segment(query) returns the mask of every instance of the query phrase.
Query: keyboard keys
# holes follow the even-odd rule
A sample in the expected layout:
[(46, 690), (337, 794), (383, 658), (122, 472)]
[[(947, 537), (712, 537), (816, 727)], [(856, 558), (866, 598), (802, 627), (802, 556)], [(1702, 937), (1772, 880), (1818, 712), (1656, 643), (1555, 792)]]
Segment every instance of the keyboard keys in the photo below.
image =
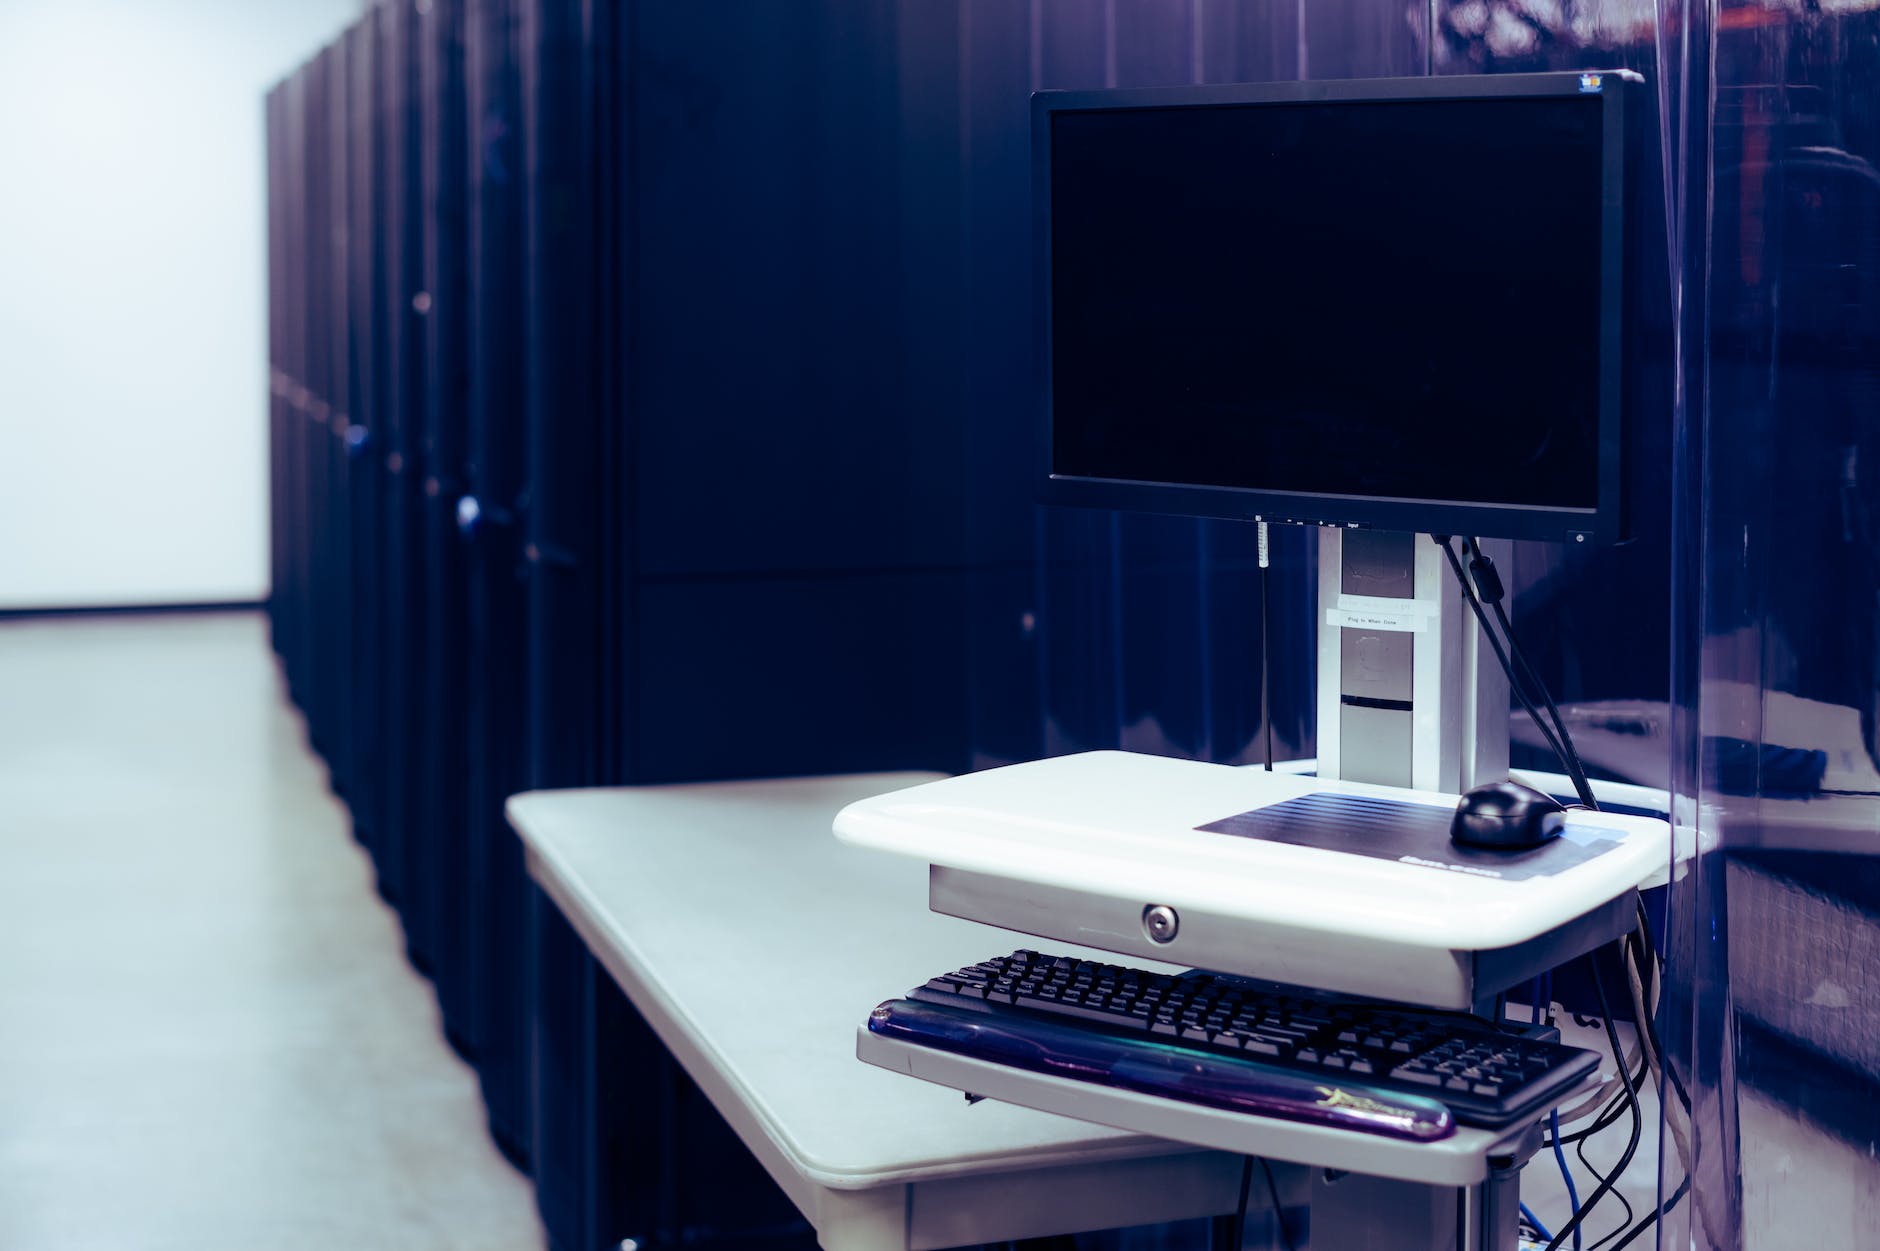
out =
[(1280, 1065), (1303, 1074), (1320, 1073), (1440, 1097), (1467, 1123), (1500, 1124), (1554, 1092), (1570, 1091), (1598, 1062), (1594, 1053), (1501, 1031), (1475, 1018), (1330, 997), (1317, 1001), (1246, 980), (1197, 973), (1175, 977), (1126, 967), (1023, 950), (934, 978), (910, 993), (911, 998), (954, 1003), (980, 1011), (1013, 1011), (1073, 1021), (1105, 1031), (1138, 1034), (1252, 1062)]

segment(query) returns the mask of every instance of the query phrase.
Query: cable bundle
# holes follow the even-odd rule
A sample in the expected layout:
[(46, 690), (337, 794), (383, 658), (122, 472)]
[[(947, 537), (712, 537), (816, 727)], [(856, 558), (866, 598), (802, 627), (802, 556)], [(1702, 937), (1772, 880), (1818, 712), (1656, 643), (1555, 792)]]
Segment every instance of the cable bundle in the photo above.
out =
[[(1690, 1095), (1674, 1071), (1666, 1063), (1653, 1021), (1659, 999), (1662, 971), (1643, 904), (1638, 902), (1637, 927), (1620, 942), (1629, 1006), (1635, 1025), (1635, 1046), (1629, 1055), (1622, 1046), (1597, 960), (1589, 965), (1617, 1072), (1573, 1108), (1552, 1115), (1546, 1146), (1553, 1148), (1574, 1207), (1572, 1217), (1547, 1241), (1548, 1251), (1557, 1251), (1570, 1240), (1576, 1251), (1582, 1251), (1582, 1228), (1589, 1214), (1609, 1194), (1618, 1199), (1625, 1214), (1617, 1228), (1591, 1245), (1593, 1251), (1609, 1244), (1618, 1251), (1637, 1240), (1688, 1192), (1691, 1152)], [(1598, 811), (1592, 788), (1555, 701), (1520, 646), (1502, 602), (1506, 593), (1493, 563), (1476, 539), (1463, 539), (1467, 573), (1448, 536), (1435, 536), (1485, 637), (1509, 681), (1511, 691), (1557, 757), (1584, 807)], [(1668, 1085), (1675, 1097), (1665, 1104), (1664, 1123), (1686, 1168), (1686, 1177), (1663, 1203), (1634, 1223), (1632, 1209), (1614, 1187), (1634, 1157), (1642, 1135), (1643, 1117), (1638, 1091), (1648, 1073), (1663, 1092)], [(1629, 1115), (1630, 1132), (1626, 1148), (1615, 1165), (1603, 1174), (1586, 1160), (1583, 1144)], [(1600, 1183), (1584, 1202), (1579, 1201), (1562, 1149), (1568, 1143)], [(1564, 1136), (1560, 1128), (1598, 1112), (1591, 1126)], [(1545, 996), (1537, 993), (1534, 1011), (1538, 1022)], [(1491, 609), (1500, 633), (1488, 620)]]

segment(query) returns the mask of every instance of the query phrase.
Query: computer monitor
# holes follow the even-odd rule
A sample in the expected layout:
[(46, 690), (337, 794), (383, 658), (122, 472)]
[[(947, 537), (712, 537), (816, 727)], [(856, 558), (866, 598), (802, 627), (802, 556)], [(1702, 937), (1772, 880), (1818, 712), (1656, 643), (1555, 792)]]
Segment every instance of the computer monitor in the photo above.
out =
[(1036, 94), (1034, 98), (1034, 166), (1051, 502), (1180, 514), (1585, 543), (1622, 538), (1624, 109), (1637, 77), (1608, 71)]

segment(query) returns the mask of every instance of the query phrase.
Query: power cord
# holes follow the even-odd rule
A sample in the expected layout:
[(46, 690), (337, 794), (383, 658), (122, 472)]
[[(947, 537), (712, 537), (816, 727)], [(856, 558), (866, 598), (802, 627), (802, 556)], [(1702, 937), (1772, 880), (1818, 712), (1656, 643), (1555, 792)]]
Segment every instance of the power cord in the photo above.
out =
[(1683, 1111), (1688, 1114), (1692, 1106), (1690, 1096), (1675, 1070), (1663, 1064), (1663, 1049), (1654, 1022), (1659, 990), (1662, 980), (1662, 963), (1650, 934), (1650, 922), (1642, 900), (1635, 900), (1638, 926), (1630, 939), (1636, 942), (1637, 952), (1630, 955), (1627, 976), (1638, 988), (1634, 1005), (1635, 1017), (1641, 1032), (1641, 1042), (1649, 1047), (1648, 1055), (1662, 1082), (1668, 1080)]
[[(1553, 1151), (1569, 1200), (1570, 1211), (1579, 1207), (1577, 1188), (1560, 1141), (1560, 1115), (1556, 1109), (1550, 1113), (1550, 1127), (1554, 1141)], [(1544, 1002), (1551, 1009), (1551, 971), (1535, 979), (1532, 1010), (1532, 1024), (1542, 1024)], [(1552, 1237), (1538, 1222), (1533, 1222), (1542, 1240), (1551, 1241)], [(1573, 1233), (1574, 1251), (1581, 1251), (1581, 1233), (1577, 1228)]]
[[(1239, 1251), (1244, 1246), (1246, 1221), (1252, 1173), (1256, 1157), (1244, 1157), (1236, 1212), (1232, 1225), (1232, 1251)], [(1271, 1201), (1274, 1223), (1285, 1251), (1296, 1251), (1285, 1222), (1284, 1213), (1275, 1179), (1269, 1162), (1262, 1157), (1256, 1159), (1263, 1172)]]
[[(1279, 1234), (1284, 1251), (1295, 1251), (1295, 1245), (1286, 1226), (1284, 1211), (1270, 1163), (1263, 1157), (1259, 1162), (1264, 1173), (1271, 1200), (1275, 1226)], [(1244, 1187), (1243, 1189), (1243, 1211), (1244, 1209)]]
[[(1690, 1095), (1673, 1067), (1666, 1064), (1654, 1019), (1663, 967), (1650, 934), (1649, 919), (1639, 901), (1637, 929), (1620, 943), (1636, 1035), (1637, 1077), (1632, 1075), (1632, 1059), (1623, 1053), (1597, 964), (1593, 965), (1594, 981), (1623, 1093), (1606, 1104), (1589, 1128), (1563, 1137), (1558, 1112), (1550, 1118), (1551, 1143), (1575, 1204), (1575, 1216), (1548, 1245), (1554, 1251), (1570, 1233), (1577, 1251), (1581, 1246), (1580, 1225), (1607, 1192), (1616, 1195), (1626, 1213), (1618, 1228), (1594, 1244), (1593, 1251), (1618, 1238), (1611, 1251), (1619, 1251), (1639, 1237), (1688, 1191), (1688, 1177), (1665, 1203), (1635, 1223), (1630, 1205), (1613, 1187), (1634, 1156), (1642, 1133), (1643, 1116), (1638, 1091), (1648, 1073), (1673, 1092), (1676, 1101), (1666, 1109), (1666, 1125), (1679, 1151), (1688, 1163)], [(1490, 557), (1482, 550), (1479, 539), (1463, 538), (1463, 550), (1470, 560), (1468, 577), (1447, 536), (1435, 536), (1518, 701), (1561, 763), (1583, 806), (1597, 811), (1598, 804), (1562, 716), (1544, 681), (1521, 647), (1502, 602), (1506, 592)], [(1585, 1142), (1616, 1123), (1630, 1111), (1633, 1129), (1626, 1150), (1608, 1175), (1587, 1166), (1601, 1182), (1584, 1205), (1578, 1204), (1561, 1148), (1572, 1142), (1583, 1163)], [(1569, 1123), (1606, 1096), (1602, 1092), (1567, 1115)], [(1507, 649), (1490, 626), (1485, 607), (1493, 613)], [(1543, 722), (1535, 705), (1535, 695), (1546, 707), (1549, 722)]]
[[(1552, 729), (1542, 717), (1517, 675), (1514, 667), (1501, 641), (1489, 623), (1488, 616), (1451, 543), (1449, 535), (1437, 535), (1432, 538), (1442, 550), (1485, 638), (1509, 680), (1511, 690), (1542, 736), (1572, 777), (1574, 772), (1567, 763), (1571, 751), (1559, 741)], [(1589, 807), (1595, 807), (1588, 785), (1581, 793), (1581, 799)], [(1582, 783), (1575, 777), (1576, 791), (1580, 791)]]
[[(1598, 806), (1563, 723), (1559, 723), (1559, 733), (1543, 718), (1527, 688), (1527, 684), (1489, 620), (1483, 601), (1487, 597), (1498, 610), (1505, 592), (1492, 563), (1470, 539), (1463, 540), (1472, 552), (1472, 566), (1477, 572), (1473, 582), (1459, 559), (1448, 535), (1433, 535), (1433, 540), (1442, 550), (1460, 588), (1509, 683), (1511, 690), (1572, 781), (1581, 804), (1596, 811)], [(1554, 702), (1523, 657), (1521, 667), (1533, 678), (1551, 708)], [(1510, 633), (1509, 646), (1518, 646)]]
[[(1623, 1172), (1623, 1167), (1615, 1167), (1610, 1174), (1614, 1184), (1609, 1197), (1618, 1201), (1624, 1212), (1617, 1225), (1610, 1231), (1592, 1244), (1590, 1251), (1597, 1251), (1608, 1242), (1622, 1234), (1634, 1218), (1634, 1210), (1622, 1192), (1616, 1188), (1618, 1175)], [(1583, 1140), (1575, 1146), (1575, 1154), (1583, 1166), (1596, 1178), (1606, 1180), (1609, 1174), (1601, 1172), (1586, 1156), (1587, 1141)], [(1642, 1109), (1634, 1109), (1634, 1117), (1640, 1120), (1640, 1131), (1642, 1140)]]
[[(1642, 1089), (1648, 1075), (1657, 1079), (1661, 1089), (1668, 1088), (1673, 1101), (1665, 1106), (1666, 1127), (1684, 1161), (1690, 1158), (1689, 1114), (1691, 1105), (1689, 1093), (1675, 1069), (1665, 1064), (1654, 1022), (1661, 967), (1649, 934), (1649, 922), (1639, 904), (1639, 929), (1621, 941), (1621, 952), (1637, 1042), (1633, 1058), (1628, 1058), (1626, 1067), (1633, 1072), (1633, 1085)], [(1597, 1120), (1587, 1130), (1562, 1136), (1556, 1127), (1553, 1132), (1562, 1144), (1579, 1142), (1608, 1128), (1625, 1112), (1622, 1100), (1607, 1103), (1609, 1088), (1619, 1080), (1616, 1074), (1606, 1079), (1592, 1096), (1559, 1115), (1563, 1123), (1572, 1124), (1600, 1105), (1605, 1105)]]
[[(1573, 1232), (1581, 1227), (1589, 1214), (1608, 1193), (1612, 1193), (1618, 1177), (1622, 1175), (1633, 1159), (1642, 1136), (1643, 1116), (1612, 1015), (1602, 976), (1596, 961), (1589, 961), (1595, 991), (1600, 1003), (1609, 1043), (1625, 1089), (1625, 1105), (1632, 1112), (1632, 1126), (1627, 1146), (1610, 1173), (1601, 1175), (1599, 1184), (1585, 1202), (1578, 1207), (1569, 1221), (1548, 1244), (1547, 1251), (1558, 1251)], [(1621, 1228), (1632, 1219), (1628, 1203), (1626, 1220), (1621, 1222)]]
[(1244, 1247), (1246, 1218), (1254, 1160), (1252, 1156), (1243, 1157), (1243, 1164), (1239, 1188), (1237, 1209), (1232, 1226), (1232, 1236), (1231, 1251), (1240, 1251)]
[(1264, 737), (1264, 754), (1265, 770), (1272, 773), (1274, 760), (1269, 677), (1272, 646), (1270, 624), (1270, 556), (1268, 523), (1260, 520), (1257, 524), (1257, 544), (1260, 590), (1260, 626), (1261, 630), (1260, 679), (1260, 714)]
[[(1600, 1103), (1601, 1109), (1595, 1120), (1585, 1129), (1553, 1138), (1544, 1138), (1543, 1146), (1570, 1145), (1598, 1135), (1616, 1123), (1628, 1108), (1625, 1093), (1622, 1089), (1609, 1097), (1603, 1091), (1595, 1094), (1594, 1101)], [(1571, 1124), (1586, 1115), (1586, 1105), (1560, 1114), (1563, 1124)], [(1642, 1058), (1635, 1073), (1628, 1070), (1634, 1089), (1641, 1084), (1648, 1070)], [(1622, 1084), (1620, 1075), (1616, 1073), (1606, 1080), (1607, 1085)]]
[(1613, 1245), (1612, 1251), (1621, 1251), (1642, 1235), (1663, 1216), (1676, 1206), (1689, 1190), (1690, 1180), (1686, 1175), (1666, 1201), (1640, 1219), (1620, 1240)]
[(1588, 808), (1598, 810), (1583, 763), (1578, 756), (1560, 711), (1545, 683), (1522, 649), (1503, 604), (1506, 593), (1492, 559), (1481, 547), (1479, 538), (1463, 539), (1464, 554), (1470, 558), (1468, 566), (1480, 598), (1493, 612), (1514, 661), (1529, 684), (1530, 694), (1537, 694), (1544, 705), (1564, 751), (1563, 762), (1582, 802)]

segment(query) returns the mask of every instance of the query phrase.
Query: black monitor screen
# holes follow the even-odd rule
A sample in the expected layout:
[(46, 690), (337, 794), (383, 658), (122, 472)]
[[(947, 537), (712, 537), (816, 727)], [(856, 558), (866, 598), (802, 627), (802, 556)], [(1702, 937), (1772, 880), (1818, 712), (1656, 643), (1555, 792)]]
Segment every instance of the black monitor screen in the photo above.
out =
[[(1299, 102), (1053, 111), (1049, 116), (1048, 217), (1052, 474), (1060, 477), (1406, 502), (1429, 501), (1560, 511), (1600, 508), (1604, 121), (1599, 94)], [(1373, 522), (1329, 502), (1292, 519)]]

